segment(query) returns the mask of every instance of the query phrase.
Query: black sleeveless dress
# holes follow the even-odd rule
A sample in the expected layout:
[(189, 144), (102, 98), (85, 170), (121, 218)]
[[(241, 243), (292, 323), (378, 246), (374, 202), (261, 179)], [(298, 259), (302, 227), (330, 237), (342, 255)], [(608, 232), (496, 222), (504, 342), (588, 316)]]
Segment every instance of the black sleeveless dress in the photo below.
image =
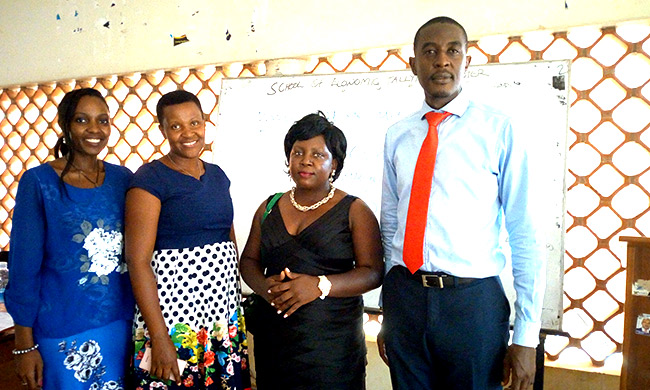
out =
[[(363, 303), (361, 296), (355, 297), (317, 299), (303, 306), (286, 319), (276, 313), (275, 309), (265, 302), (261, 305), (259, 327), (254, 336), (254, 349), (257, 378), (257, 389), (262, 390), (299, 389), (348, 390), (364, 389), (366, 356), (365, 338), (362, 325)], [(278, 274), (286, 267), (293, 272), (314, 275), (326, 275), (342, 273), (354, 268), (354, 256), (351, 232), (349, 226), (349, 207), (356, 197), (348, 195), (321, 217), (294, 237), (287, 232), (279, 208), (275, 205), (261, 227), (261, 260), (266, 276)]]

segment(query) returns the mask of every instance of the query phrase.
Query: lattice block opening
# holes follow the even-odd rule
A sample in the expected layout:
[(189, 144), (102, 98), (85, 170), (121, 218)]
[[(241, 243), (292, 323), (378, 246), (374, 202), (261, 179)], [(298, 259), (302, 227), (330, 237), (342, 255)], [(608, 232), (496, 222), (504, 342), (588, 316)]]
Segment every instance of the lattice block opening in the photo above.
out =
[(647, 56), (637, 53), (632, 53), (625, 56), (621, 62), (615, 67), (615, 76), (628, 88), (636, 88), (645, 84), (650, 78), (650, 60)]
[(471, 58), (471, 64), (475, 65), (479, 65), (488, 63), (488, 56), (476, 47), (470, 47), (469, 46), (467, 55), (472, 57)]
[(630, 43), (636, 43), (641, 41), (647, 38), (650, 34), (650, 26), (646, 24), (631, 23), (627, 23), (616, 27), (616, 32), (621, 38)]
[(594, 190), (582, 184), (572, 187), (567, 193), (567, 208), (571, 210), (571, 214), (576, 217), (583, 217), (589, 215), (599, 206), (600, 198)]
[(621, 264), (615, 256), (607, 249), (599, 249), (585, 261), (585, 267), (597, 278), (604, 281), (621, 268)]
[(583, 310), (579, 309), (572, 309), (564, 313), (563, 318), (563, 323), (566, 327), (572, 338), (581, 339), (585, 337), (593, 328), (593, 321)]
[[(630, 133), (637, 133), (645, 130), (650, 122), (650, 105), (640, 98), (628, 98), (613, 111), (612, 119), (626, 131)], [(641, 138), (648, 146), (647, 138), (650, 134), (644, 133)]]
[(616, 344), (608, 337), (603, 333), (603, 332), (597, 331), (591, 334), (587, 337), (581, 342), (581, 346), (590, 356), (593, 360), (598, 361), (604, 361), (604, 359), (612, 353), (616, 351)]
[(604, 325), (604, 329), (608, 336), (612, 338), (616, 343), (622, 344), (623, 340), (624, 328), (624, 314), (620, 313), (614, 317), (607, 321), (608, 322)]
[(638, 186), (633, 184), (631, 184), (622, 188), (612, 199), (612, 208), (622, 217), (628, 219), (634, 218), (643, 212), (647, 211), (650, 204), (650, 199), (645, 191)]
[(567, 160), (567, 167), (575, 174), (579, 176), (587, 176), (597, 169), (601, 162), (601, 154), (590, 145), (586, 143), (578, 143), (573, 146), (568, 155)]
[(589, 93), (589, 97), (604, 111), (609, 111), (618, 105), (622, 100), (626, 98), (627, 92), (617, 81), (611, 78), (607, 78), (600, 83)]
[(614, 298), (621, 303), (625, 303), (625, 285), (626, 271), (620, 271), (620, 272), (610, 279), (610, 280), (607, 284), (607, 289)]
[(603, 165), (589, 177), (589, 183), (593, 189), (595, 189), (601, 197), (608, 197), (624, 185), (624, 178), (618, 171), (609, 164)]
[(612, 156), (612, 161), (616, 168), (620, 170), (624, 175), (633, 176), (641, 174), (650, 167), (650, 153), (645, 146), (636, 142), (627, 142), (620, 147)]
[(503, 53), (499, 55), (499, 63), (506, 63), (525, 62), (530, 61), (532, 56), (529, 50), (527, 49), (521, 44), (517, 42), (514, 42), (508, 46), (508, 47)]
[[(548, 47), (554, 40), (553, 34), (547, 31), (534, 31), (522, 34), (522, 40), (523, 44), (527, 46), (530, 50), (535, 51), (542, 51)], [(598, 31), (599, 36), (601, 31)]]
[(543, 59), (548, 60), (552, 60), (569, 59), (573, 60), (577, 56), (577, 52), (576, 48), (572, 45), (565, 39), (557, 39), (549, 48), (545, 50), (543, 55)]
[(601, 290), (595, 292), (592, 296), (585, 300), (582, 307), (591, 314), (596, 321), (602, 322), (606, 320), (616, 313), (620, 309), (619, 303), (610, 296), (607, 292)]
[(593, 87), (596, 83), (602, 79), (603, 75), (603, 69), (597, 62), (590, 58), (583, 57), (575, 60), (571, 66), (571, 86), (581, 91), (587, 90)]
[(575, 102), (573, 106), (570, 108), (569, 121), (572, 130), (582, 133), (588, 133), (600, 123), (602, 116), (602, 111), (596, 107), (593, 103), (585, 99), (582, 99)]
[(506, 46), (509, 42), (508, 37), (503, 35), (497, 36), (490, 36), (482, 38), (479, 40), (478, 44), (485, 53), (492, 55), (497, 55), (502, 52), (502, 51)]
[(564, 278), (565, 286), (565, 291), (570, 298), (574, 299), (581, 299), (592, 293), (592, 292), (596, 286), (596, 282), (591, 274), (583, 267), (578, 267), (570, 270), (566, 273)]
[(608, 207), (601, 207), (587, 219), (587, 226), (596, 234), (598, 238), (603, 239), (607, 238), (615, 232), (622, 226), (622, 222), (619, 216)]
[(605, 66), (609, 66), (613, 65), (622, 58), (622, 57), (627, 51), (627, 45), (612, 34), (607, 34), (593, 47), (591, 48), (590, 53), (592, 57)]

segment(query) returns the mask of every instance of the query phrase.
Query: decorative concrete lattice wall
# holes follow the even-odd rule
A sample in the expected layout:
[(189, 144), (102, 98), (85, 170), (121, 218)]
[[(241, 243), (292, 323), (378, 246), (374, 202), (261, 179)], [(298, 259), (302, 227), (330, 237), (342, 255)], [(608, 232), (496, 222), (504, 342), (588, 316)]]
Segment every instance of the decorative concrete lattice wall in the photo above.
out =
[[(650, 25), (646, 23), (615, 27), (595, 28), (587, 27), (557, 33), (535, 32), (513, 37), (488, 37), (468, 44), (473, 64), (558, 59), (571, 59), (571, 97), (567, 187), (566, 243), (564, 294), (564, 329), (571, 337), (551, 336), (546, 341), (547, 356), (555, 360), (563, 353), (601, 366), (607, 357), (621, 351), (625, 289), (625, 247), (618, 242), (621, 235), (650, 236), (650, 130)], [(208, 119), (207, 144), (202, 157), (210, 161), (221, 81), (222, 77), (257, 77), (267, 73), (264, 63), (248, 64), (210, 65), (194, 69), (161, 70), (144, 73), (59, 82), (0, 91), (0, 249), (9, 249), (11, 217), (18, 180), (24, 170), (49, 160), (60, 130), (56, 122), (56, 107), (66, 91), (80, 87), (92, 87), (102, 91), (109, 103), (114, 129), (107, 148), (102, 157), (111, 162), (125, 165), (134, 170), (143, 163), (160, 157), (169, 150), (155, 123), (155, 105), (160, 95), (181, 87), (199, 96)], [(412, 47), (405, 47), (356, 53), (339, 53), (331, 56), (307, 58), (306, 73), (362, 72), (408, 68), (408, 57), (412, 55)]]

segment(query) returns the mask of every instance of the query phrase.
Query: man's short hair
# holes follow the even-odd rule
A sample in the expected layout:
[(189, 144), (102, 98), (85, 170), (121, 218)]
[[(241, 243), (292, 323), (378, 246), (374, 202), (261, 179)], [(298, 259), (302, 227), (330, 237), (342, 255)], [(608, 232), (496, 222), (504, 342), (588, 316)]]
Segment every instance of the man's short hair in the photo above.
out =
[(422, 25), (417, 31), (414, 38), (414, 49), (416, 48), (417, 42), (420, 34), (423, 29), (433, 24), (440, 23), (445, 23), (454, 25), (460, 28), (462, 32), (465, 46), (467, 45), (468, 39), (466, 31), (462, 25), (458, 22), (450, 17), (444, 16), (440, 16), (431, 19)]

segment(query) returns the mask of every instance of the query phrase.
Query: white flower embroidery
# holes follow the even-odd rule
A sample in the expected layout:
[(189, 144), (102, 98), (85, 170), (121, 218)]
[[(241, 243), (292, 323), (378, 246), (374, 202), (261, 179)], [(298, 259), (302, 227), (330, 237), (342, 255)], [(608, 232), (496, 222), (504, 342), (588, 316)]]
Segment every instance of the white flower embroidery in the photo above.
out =
[(81, 382), (86, 382), (91, 376), (93, 372), (93, 370), (89, 367), (85, 367), (78, 371), (77, 372), (76, 370), (74, 375), (77, 380)]
[(121, 378), (117, 381), (114, 380), (106, 381), (102, 378), (106, 372), (106, 367), (102, 365), (103, 357), (100, 352), (101, 348), (95, 340), (88, 340), (77, 347), (77, 341), (73, 339), (68, 346), (66, 341), (59, 342), (59, 352), (65, 353), (64, 366), (68, 369), (74, 371), (74, 377), (81, 383), (90, 382), (89, 390), (124, 390)]
[(103, 359), (102, 355), (101, 354), (97, 354), (99, 355), (95, 356), (89, 360), (89, 363), (92, 368), (95, 368), (99, 366)]
[(100, 345), (94, 340), (89, 340), (77, 347), (76, 341), (72, 341), (68, 349), (65, 342), (59, 343), (59, 352), (64, 352), (66, 355), (64, 362), (66, 369), (74, 371), (74, 375), (77, 380), (81, 382), (87, 382), (92, 376), (101, 377), (104, 373), (104, 367), (100, 365), (103, 358), (100, 352)]
[(106, 381), (102, 387), (102, 390), (121, 390), (124, 388), (115, 381), (108, 381), (107, 383)]
[(82, 358), (80, 354), (74, 352), (67, 355), (64, 361), (64, 366), (65, 364), (66, 369), (72, 370), (76, 370), (81, 368), (83, 366), (79, 363), (82, 363)]
[(89, 272), (95, 272), (99, 277), (107, 275), (115, 270), (119, 264), (119, 256), (122, 250), (122, 233), (117, 231), (106, 231), (102, 228), (95, 228), (85, 237), (83, 248), (87, 250), (91, 263)]
[(78, 352), (83, 356), (94, 356), (98, 351), (99, 353), (100, 348), (97, 342), (93, 340), (90, 340), (85, 342), (79, 347)]
[(80, 255), (81, 266), (80, 271), (86, 274), (78, 281), (79, 285), (83, 285), (89, 282), (93, 284), (100, 282), (104, 285), (109, 284), (109, 279), (108, 275), (113, 272), (126, 273), (127, 269), (125, 262), (120, 259), (122, 248), (123, 234), (118, 230), (114, 230), (107, 225), (105, 225), (103, 220), (99, 219), (96, 223), (96, 229), (90, 222), (85, 221), (80, 225), (82, 232), (73, 236), (72, 240), (78, 243), (82, 243), (84, 249), (88, 252)]

